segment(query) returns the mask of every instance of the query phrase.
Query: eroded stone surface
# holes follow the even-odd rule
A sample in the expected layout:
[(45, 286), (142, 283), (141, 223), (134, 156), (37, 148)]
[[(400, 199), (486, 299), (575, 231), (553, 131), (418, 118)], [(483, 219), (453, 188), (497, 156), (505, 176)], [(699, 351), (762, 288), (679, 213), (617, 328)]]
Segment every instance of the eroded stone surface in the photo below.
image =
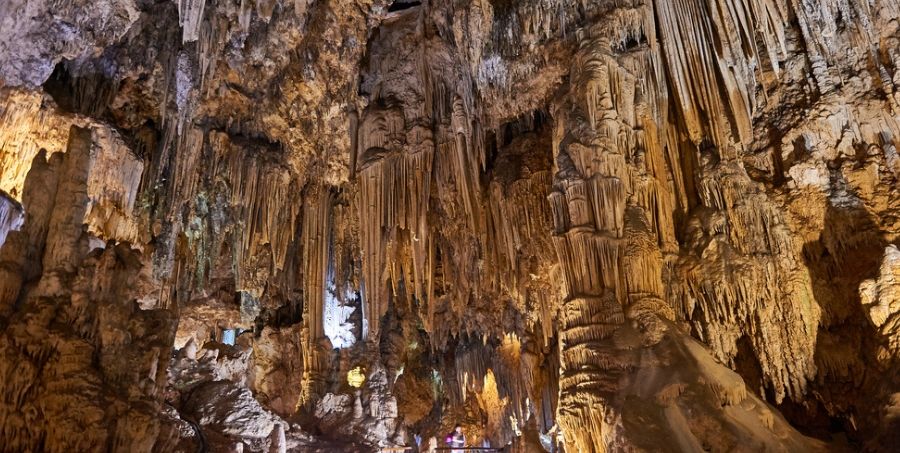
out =
[(64, 2), (11, 0), (0, 5), (0, 358), (0, 451), (356, 451), (402, 445), (439, 446), (457, 423), (472, 444), (509, 445), (516, 451), (776, 451), (857, 450), (888, 451), (898, 442), (900, 302), (898, 107), (900, 7), (895, 0), (729, 0), (615, 1), (209, 0)]

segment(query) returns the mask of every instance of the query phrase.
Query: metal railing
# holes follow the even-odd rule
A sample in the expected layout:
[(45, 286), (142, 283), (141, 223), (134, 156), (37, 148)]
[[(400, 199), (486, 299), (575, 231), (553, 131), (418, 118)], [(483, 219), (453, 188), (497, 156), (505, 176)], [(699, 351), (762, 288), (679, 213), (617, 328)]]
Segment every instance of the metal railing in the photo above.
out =
[(479, 451), (496, 452), (500, 452), (502, 449), (495, 447), (439, 447), (433, 451)]
[[(493, 447), (440, 447), (433, 450), (439, 452), (461, 451), (466, 452), (472, 451), (487, 452), (501, 452), (503, 448)], [(413, 447), (389, 447), (380, 449), (380, 453), (405, 453), (414, 451)], [(420, 451), (430, 451), (426, 448)]]

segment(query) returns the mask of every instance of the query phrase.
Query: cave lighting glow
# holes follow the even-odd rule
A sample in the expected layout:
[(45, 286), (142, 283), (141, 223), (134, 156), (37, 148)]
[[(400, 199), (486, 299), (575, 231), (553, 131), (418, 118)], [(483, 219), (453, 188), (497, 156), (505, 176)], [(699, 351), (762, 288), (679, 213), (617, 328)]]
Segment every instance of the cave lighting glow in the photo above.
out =
[(350, 386), (356, 388), (360, 388), (366, 380), (364, 372), (360, 366), (358, 366), (348, 371), (347, 376), (347, 381)]
[[(335, 289), (333, 283), (329, 282), (328, 290), (326, 291), (323, 312), (323, 326), (325, 334), (330, 340), (334, 348), (346, 348), (354, 345), (358, 341), (353, 332), (353, 325), (349, 319), (352, 314), (355, 310), (355, 307), (343, 305), (340, 299), (335, 296)], [(347, 291), (344, 300), (350, 300), (354, 295), (351, 291)]]

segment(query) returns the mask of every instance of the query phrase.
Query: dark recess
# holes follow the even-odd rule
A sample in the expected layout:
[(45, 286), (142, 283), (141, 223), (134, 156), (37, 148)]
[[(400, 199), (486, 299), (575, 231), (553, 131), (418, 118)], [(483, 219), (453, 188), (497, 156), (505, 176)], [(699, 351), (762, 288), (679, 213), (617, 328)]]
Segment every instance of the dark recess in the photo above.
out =
[(393, 12), (400, 11), (412, 8), (421, 5), (421, 1), (413, 0), (395, 0), (388, 9), (388, 12)]

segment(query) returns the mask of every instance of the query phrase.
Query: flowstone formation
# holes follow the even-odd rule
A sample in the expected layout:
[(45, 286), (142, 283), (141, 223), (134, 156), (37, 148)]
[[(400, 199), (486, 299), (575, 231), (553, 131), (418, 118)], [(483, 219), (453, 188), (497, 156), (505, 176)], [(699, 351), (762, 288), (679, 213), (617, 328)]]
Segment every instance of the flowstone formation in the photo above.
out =
[(72, 1), (10, 0), (0, 3), (0, 451), (235, 452), (435, 451), (458, 425), (471, 445), (510, 452), (895, 451), (900, 447), (900, 96), (900, 3), (894, 0), (595, 0), (136, 0)]

